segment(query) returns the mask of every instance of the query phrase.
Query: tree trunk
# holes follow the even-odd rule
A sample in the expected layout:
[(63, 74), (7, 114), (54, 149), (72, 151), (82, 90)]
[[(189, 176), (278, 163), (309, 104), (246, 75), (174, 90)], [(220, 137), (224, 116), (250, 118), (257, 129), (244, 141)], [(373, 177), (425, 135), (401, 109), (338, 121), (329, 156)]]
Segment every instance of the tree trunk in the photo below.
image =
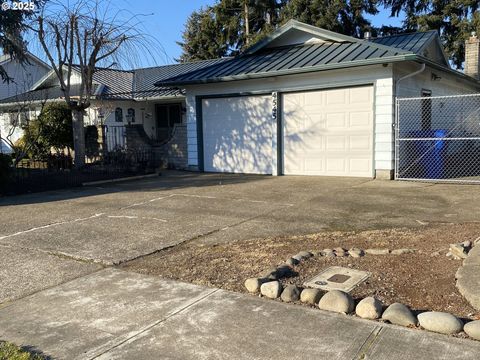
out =
[(85, 145), (84, 122), (84, 117), (83, 110), (72, 109), (73, 132), (74, 142), (74, 164), (75, 168), (82, 168), (85, 164)]

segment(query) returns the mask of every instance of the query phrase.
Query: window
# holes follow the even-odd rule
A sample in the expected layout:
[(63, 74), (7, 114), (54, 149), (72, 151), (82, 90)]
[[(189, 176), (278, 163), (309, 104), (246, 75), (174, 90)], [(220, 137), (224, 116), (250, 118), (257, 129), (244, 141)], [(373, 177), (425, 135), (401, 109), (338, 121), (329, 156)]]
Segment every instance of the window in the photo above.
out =
[(123, 112), (122, 108), (118, 107), (115, 110), (115, 122), (123, 122)]
[(431, 130), (432, 122), (432, 105), (431, 101), (432, 91), (423, 89), (421, 94), (424, 99), (421, 100), (421, 129), (424, 130)]
[(11, 126), (16, 126), (23, 127), (27, 125), (28, 125), (28, 117), (25, 111), (16, 110), (14, 111), (10, 111), (8, 114), (9, 118), (9, 122)]
[(136, 122), (135, 121), (135, 109), (131, 108), (128, 108), (127, 113), (127, 122), (132, 123)]

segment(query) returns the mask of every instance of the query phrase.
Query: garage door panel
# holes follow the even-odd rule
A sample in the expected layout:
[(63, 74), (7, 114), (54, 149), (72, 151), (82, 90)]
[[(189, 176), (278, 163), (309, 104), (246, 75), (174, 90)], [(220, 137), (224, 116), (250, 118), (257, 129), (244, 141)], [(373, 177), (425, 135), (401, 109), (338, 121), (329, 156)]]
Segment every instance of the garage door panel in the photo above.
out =
[[(372, 177), (373, 173), (373, 89), (370, 85), (365, 87), (316, 91), (283, 95), (283, 116), (284, 146), (283, 150), (285, 174), (308, 175), (355, 176)], [(298, 108), (300, 103), (304, 104), (303, 108)]]
[(206, 99), (202, 100), (204, 170), (210, 172), (224, 172), (268, 174), (272, 174), (272, 151), (271, 147), (272, 139), (271, 100), (270, 96), (245, 96), (241, 97)]

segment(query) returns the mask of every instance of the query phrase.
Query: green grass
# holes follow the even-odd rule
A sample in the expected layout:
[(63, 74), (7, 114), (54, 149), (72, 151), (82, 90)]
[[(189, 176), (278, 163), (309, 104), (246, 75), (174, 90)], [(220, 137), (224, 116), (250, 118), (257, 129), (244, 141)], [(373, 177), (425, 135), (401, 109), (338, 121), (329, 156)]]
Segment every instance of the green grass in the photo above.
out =
[(30, 353), (30, 352), (23, 350), (18, 346), (14, 344), (7, 342), (0, 341), (0, 360), (45, 360), (46, 358), (40, 355)]

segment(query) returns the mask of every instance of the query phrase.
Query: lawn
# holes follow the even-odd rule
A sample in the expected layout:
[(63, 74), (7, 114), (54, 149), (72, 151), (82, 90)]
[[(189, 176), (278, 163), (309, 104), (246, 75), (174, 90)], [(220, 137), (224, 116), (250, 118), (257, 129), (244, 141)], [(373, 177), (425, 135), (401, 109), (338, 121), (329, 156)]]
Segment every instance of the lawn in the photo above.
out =
[(25, 350), (18, 346), (9, 342), (0, 341), (0, 360), (47, 360), (48, 358), (41, 355), (30, 352), (27, 350)]

